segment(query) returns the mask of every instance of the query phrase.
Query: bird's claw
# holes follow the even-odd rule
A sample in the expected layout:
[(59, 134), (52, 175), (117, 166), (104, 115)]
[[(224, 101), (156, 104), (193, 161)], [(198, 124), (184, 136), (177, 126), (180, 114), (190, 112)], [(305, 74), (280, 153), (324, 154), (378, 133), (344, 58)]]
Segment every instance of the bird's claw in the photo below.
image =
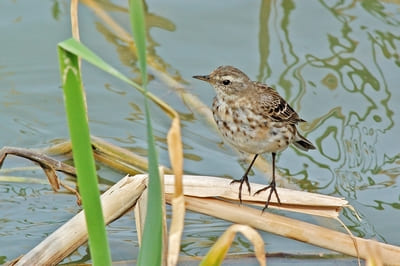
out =
[(231, 184), (238, 183), (240, 183), (239, 188), (239, 200), (241, 204), (242, 202), (242, 189), (243, 183), (245, 183), (247, 187), (249, 195), (251, 194), (251, 190), (247, 175), (244, 175), (241, 179), (237, 180), (233, 180), (229, 183)]
[(275, 180), (273, 180), (269, 185), (257, 191), (253, 194), (253, 196), (260, 193), (260, 192), (265, 191), (269, 189), (270, 189), (270, 191), (265, 205), (261, 212), (263, 212), (267, 209), (271, 199), (273, 193), (274, 193), (276, 197), (279, 204), (281, 204), (279, 196), (277, 192)]

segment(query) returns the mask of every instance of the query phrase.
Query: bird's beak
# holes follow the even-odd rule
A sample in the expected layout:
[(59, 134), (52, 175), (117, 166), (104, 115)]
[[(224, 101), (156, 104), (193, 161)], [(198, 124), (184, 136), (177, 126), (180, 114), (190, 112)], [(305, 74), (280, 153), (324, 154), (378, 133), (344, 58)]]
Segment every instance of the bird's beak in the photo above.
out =
[(202, 75), (196, 75), (198, 76), (193, 76), (193, 78), (201, 80), (208, 82), (210, 82), (210, 77), (209, 75), (205, 75), (201, 76)]

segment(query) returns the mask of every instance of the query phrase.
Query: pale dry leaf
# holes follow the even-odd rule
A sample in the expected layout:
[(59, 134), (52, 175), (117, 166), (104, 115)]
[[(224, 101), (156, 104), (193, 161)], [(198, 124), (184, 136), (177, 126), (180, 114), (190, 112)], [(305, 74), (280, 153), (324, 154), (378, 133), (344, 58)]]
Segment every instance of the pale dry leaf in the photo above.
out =
[(264, 243), (261, 237), (258, 232), (254, 229), (247, 225), (238, 224), (234, 224), (227, 229), (218, 239), (214, 244), (202, 261), (201, 265), (217, 265), (221, 264), (227, 253), (235, 237), (238, 232), (242, 233), (253, 245), (254, 247), (256, 257), (260, 265), (265, 266), (266, 264), (266, 258), (264, 248)]
[(171, 202), (172, 206), (172, 215), (169, 235), (168, 244), (168, 255), (167, 266), (173, 266), (177, 264), (179, 258), (180, 246), (184, 225), (185, 207), (182, 184), (183, 162), (183, 152), (180, 129), (180, 121), (178, 116), (173, 119), (172, 124), (167, 136), (168, 148), (171, 163), (174, 174), (174, 187), (173, 198)]

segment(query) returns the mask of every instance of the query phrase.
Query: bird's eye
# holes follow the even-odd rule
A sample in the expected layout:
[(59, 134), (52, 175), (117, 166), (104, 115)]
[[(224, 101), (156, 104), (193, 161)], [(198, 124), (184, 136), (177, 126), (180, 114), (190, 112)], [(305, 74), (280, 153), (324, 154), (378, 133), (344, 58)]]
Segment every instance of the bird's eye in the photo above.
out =
[(224, 80), (221, 82), (225, 85), (229, 85), (231, 83), (230, 80)]

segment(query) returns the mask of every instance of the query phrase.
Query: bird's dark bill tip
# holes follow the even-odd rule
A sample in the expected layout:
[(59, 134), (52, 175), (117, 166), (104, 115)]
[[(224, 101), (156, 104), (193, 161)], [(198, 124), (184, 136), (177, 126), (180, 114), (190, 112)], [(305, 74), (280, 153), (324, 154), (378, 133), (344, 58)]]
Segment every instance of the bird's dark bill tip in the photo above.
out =
[(205, 81), (209, 81), (210, 79), (209, 75), (196, 75), (194, 76), (193, 77), (193, 78)]

